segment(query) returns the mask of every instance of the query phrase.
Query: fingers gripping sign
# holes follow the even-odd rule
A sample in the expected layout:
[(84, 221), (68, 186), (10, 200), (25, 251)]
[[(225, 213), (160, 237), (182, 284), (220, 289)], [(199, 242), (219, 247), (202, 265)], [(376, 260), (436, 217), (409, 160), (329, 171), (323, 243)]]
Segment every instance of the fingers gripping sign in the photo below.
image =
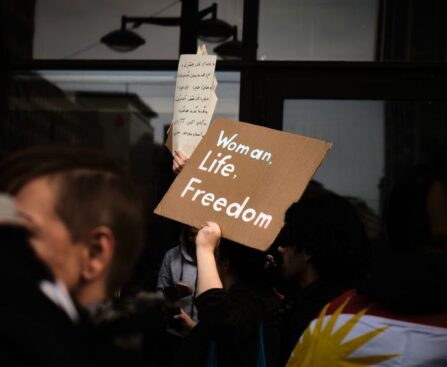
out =
[(173, 163), (172, 167), (173, 171), (176, 175), (180, 173), (188, 161), (188, 159), (180, 150), (176, 150), (174, 153), (173, 158)]
[(208, 250), (212, 252), (216, 249), (220, 241), (221, 235), (222, 235), (221, 230), (218, 224), (214, 222), (208, 221), (203, 225), (202, 225), (197, 235), (196, 240), (196, 247), (201, 249)]

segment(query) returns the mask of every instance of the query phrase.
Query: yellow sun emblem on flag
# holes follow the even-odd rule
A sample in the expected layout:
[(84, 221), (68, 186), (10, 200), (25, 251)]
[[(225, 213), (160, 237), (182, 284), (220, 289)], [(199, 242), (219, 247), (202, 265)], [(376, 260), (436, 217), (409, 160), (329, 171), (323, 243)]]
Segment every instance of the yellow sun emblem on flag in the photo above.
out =
[(313, 332), (309, 326), (294, 349), (288, 361), (286, 367), (324, 367), (322, 366), (353, 367), (372, 366), (399, 356), (399, 354), (355, 357), (348, 357), (355, 351), (359, 349), (369, 341), (385, 331), (389, 327), (383, 327), (376, 329), (343, 343), (344, 339), (358, 322), (362, 316), (366, 313), (367, 309), (362, 310), (349, 319), (339, 328), (334, 333), (334, 327), (339, 317), (349, 300), (348, 298), (332, 315), (323, 329), (323, 321), (329, 304), (322, 310), (317, 320)]

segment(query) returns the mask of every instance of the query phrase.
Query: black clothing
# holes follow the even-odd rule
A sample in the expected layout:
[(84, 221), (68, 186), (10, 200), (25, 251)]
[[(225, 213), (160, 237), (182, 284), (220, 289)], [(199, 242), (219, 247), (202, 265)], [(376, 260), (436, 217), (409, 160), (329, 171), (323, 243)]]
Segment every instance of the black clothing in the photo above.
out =
[(190, 335), (186, 338), (174, 363), (175, 366), (192, 366), (196, 367), (205, 366), (211, 339), (216, 342), (217, 358), (219, 367), (256, 367), (258, 355), (258, 348), (259, 328), (262, 320), (264, 331), (263, 335), (267, 365), (271, 367), (278, 366), (280, 335), (280, 325), (278, 319), (274, 317), (280, 305), (279, 299), (272, 288), (261, 288), (246, 284), (239, 284), (231, 288), (228, 292), (222, 289), (211, 289), (198, 296), (195, 301), (199, 316), (199, 322)]
[(378, 302), (392, 311), (402, 314), (414, 314), (444, 312), (447, 308), (447, 292), (445, 291), (447, 282), (447, 254), (433, 254), (421, 252), (395, 252), (383, 255), (375, 261), (372, 272), (364, 283), (358, 289), (359, 294), (363, 294)]
[(280, 365), (284, 366), (289, 358), (292, 351), (303, 333), (309, 324), (327, 303), (344, 292), (346, 288), (320, 279), (304, 288), (298, 288), (290, 291), (283, 300), (283, 304), (280, 311), (282, 322), (281, 331), (281, 350)]
[(0, 302), (0, 365), (5, 366), (78, 366), (89, 361), (84, 359), (88, 354), (82, 350), (80, 339), (81, 335), (80, 328), (72, 322), (66, 313), (43, 294), (38, 285), (41, 280), (52, 280), (52, 276), (44, 265), (38, 260), (27, 242), (26, 235), (20, 229), (7, 227), (0, 227), (0, 241), (2, 254), (0, 268), (0, 277), (3, 281)]
[(117, 299), (98, 304), (89, 311), (95, 327), (96, 339), (102, 343), (105, 348), (113, 348), (114, 357), (111, 364), (118, 364), (118, 360), (124, 365), (133, 367), (142, 365), (147, 367), (156, 366), (169, 366), (167, 356), (165, 348), (171, 340), (165, 341), (166, 319), (164, 310), (165, 302), (161, 295), (147, 292), (141, 292), (135, 296), (124, 299)]
[(42, 280), (53, 282), (54, 280), (48, 269), (37, 258), (34, 252), (28, 243), (25, 232), (17, 228), (0, 226), (0, 243), (1, 247), (0, 266), (0, 277), (3, 281), (0, 302), (0, 366), (22, 366), (71, 367), (104, 365), (108, 361), (113, 360), (113, 355), (104, 343), (98, 339), (95, 330), (82, 310), (78, 310), (79, 318), (76, 322), (71, 320), (65, 311), (48, 298), (41, 290), (39, 285)]

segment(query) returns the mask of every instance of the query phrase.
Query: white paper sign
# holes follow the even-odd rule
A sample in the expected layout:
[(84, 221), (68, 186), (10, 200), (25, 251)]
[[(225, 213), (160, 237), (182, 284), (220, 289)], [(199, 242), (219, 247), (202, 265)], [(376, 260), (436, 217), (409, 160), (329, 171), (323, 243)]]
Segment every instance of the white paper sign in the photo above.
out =
[[(181, 55), (178, 68), (174, 104), (174, 109), (172, 126), (173, 132), (173, 149), (182, 151), (189, 158), (192, 153), (206, 132), (210, 123), (217, 101), (215, 90), (217, 83), (215, 79), (215, 74), (216, 56), (212, 55)], [(199, 49), (199, 53), (204, 51)]]

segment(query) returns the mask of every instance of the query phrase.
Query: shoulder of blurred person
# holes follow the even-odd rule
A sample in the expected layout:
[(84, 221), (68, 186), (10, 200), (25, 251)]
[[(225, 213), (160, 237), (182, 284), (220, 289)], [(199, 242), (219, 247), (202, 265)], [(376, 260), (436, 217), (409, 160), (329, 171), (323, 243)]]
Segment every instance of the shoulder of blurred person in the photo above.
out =
[(140, 292), (134, 296), (123, 299), (108, 300), (88, 307), (88, 317), (91, 321), (97, 339), (101, 341), (103, 345), (114, 353), (115, 363), (121, 363), (132, 366), (163, 366), (162, 359), (158, 354), (164, 350), (165, 344), (163, 337), (167, 322), (165, 310), (168, 305), (162, 294), (151, 292)]
[(279, 310), (278, 314), (282, 321), (281, 330), (281, 361), (280, 365), (284, 365), (297, 342), (308, 326), (324, 305), (344, 292), (347, 287), (320, 279), (314, 282), (307, 287), (298, 289), (290, 293), (285, 297)]

